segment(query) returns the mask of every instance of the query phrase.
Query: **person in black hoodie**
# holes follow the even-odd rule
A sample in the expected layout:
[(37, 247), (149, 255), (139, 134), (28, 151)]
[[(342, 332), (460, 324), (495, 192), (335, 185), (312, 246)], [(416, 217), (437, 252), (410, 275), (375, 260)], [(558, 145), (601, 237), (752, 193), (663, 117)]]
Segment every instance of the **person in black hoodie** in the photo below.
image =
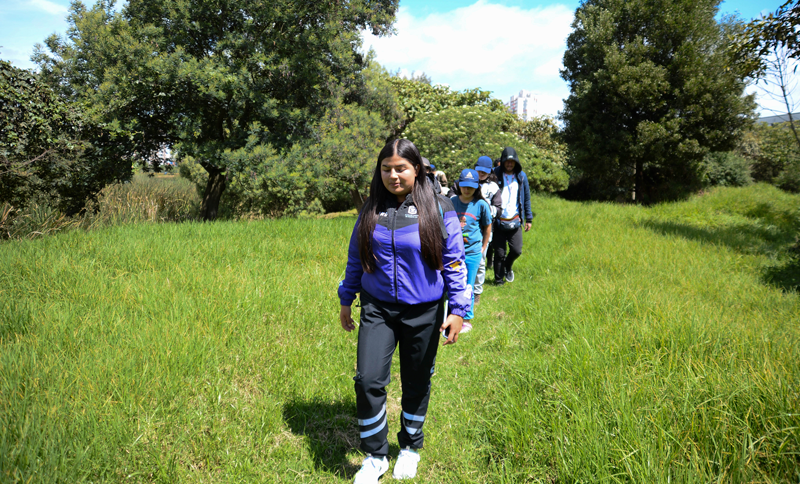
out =
[(527, 175), (523, 172), (515, 148), (507, 147), (503, 150), (500, 160), (500, 164), (495, 170), (501, 196), (501, 210), (497, 216), (493, 233), (493, 246), (495, 250), (494, 263), (495, 284), (500, 285), (514, 280), (513, 263), (522, 253), (522, 225), (524, 221), (524, 231), (530, 230), (533, 217), (530, 200), (530, 189)]

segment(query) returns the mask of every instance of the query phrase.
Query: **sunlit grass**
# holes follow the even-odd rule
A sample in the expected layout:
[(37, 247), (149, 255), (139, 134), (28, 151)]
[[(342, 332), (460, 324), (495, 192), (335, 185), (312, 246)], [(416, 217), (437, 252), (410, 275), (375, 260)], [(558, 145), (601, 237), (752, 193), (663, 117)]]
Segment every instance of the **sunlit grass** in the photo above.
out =
[[(487, 286), (472, 331), (452, 347), (440, 348), (418, 482), (698, 482), (721, 481), (796, 482), (800, 477), (800, 364), (800, 299), (788, 279), (775, 280), (774, 271), (795, 272), (788, 251), (800, 226), (800, 198), (763, 186), (715, 191), (685, 202), (648, 208), (567, 202), (547, 197), (534, 198), (534, 228), (525, 234), (524, 251), (515, 268), (516, 281), (501, 288)], [(354, 217), (219, 223), (137, 224), (0, 244), (0, 482), (350, 482), (359, 462), (353, 383), (356, 337), (338, 327), (336, 292)], [(398, 429), (400, 381), (395, 373), (389, 392), (390, 443)]]

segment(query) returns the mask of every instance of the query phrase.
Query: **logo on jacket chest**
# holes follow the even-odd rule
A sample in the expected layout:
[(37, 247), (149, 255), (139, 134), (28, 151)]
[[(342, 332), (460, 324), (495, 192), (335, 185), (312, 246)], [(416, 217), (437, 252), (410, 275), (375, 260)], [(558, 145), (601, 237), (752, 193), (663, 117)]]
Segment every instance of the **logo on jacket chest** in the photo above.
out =
[(415, 206), (411, 205), (413, 206), (409, 206), (406, 214), (404, 214), (404, 217), (407, 218), (417, 219), (419, 217), (418, 212)]

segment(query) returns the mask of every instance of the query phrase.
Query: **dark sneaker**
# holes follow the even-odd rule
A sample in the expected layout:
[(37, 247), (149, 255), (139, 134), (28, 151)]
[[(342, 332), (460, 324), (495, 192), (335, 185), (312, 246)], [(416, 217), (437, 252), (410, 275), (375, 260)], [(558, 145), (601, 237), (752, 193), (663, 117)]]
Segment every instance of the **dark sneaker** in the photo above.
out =
[(514, 281), (514, 272), (512, 271), (508, 271), (505, 276), (505, 281), (510, 283)]

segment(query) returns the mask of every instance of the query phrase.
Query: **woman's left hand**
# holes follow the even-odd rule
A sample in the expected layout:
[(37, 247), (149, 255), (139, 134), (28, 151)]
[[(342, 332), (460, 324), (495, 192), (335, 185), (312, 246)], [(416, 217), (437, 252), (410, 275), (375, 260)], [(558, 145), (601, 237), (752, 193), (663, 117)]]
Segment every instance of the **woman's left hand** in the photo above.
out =
[(463, 318), (454, 314), (450, 314), (445, 321), (441, 328), (441, 332), (449, 329), (448, 336), (443, 345), (453, 344), (457, 342), (458, 337), (458, 333), (459, 333), (463, 324)]

